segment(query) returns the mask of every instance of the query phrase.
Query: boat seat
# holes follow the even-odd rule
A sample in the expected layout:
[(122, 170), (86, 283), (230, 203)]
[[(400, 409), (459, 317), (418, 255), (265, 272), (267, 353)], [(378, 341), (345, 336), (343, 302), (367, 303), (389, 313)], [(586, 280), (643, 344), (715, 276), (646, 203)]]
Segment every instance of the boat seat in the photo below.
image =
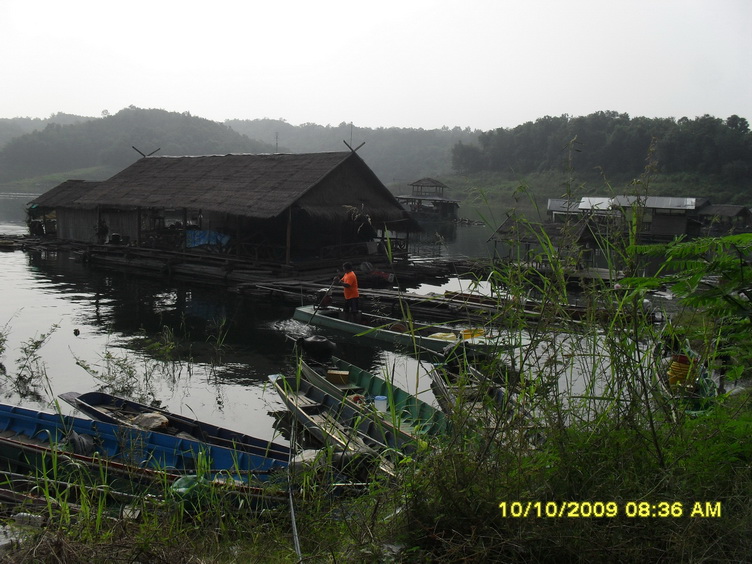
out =
[(309, 415), (321, 413), (325, 408), (321, 403), (306, 403), (308, 404), (298, 406), (301, 411)]
[(340, 390), (344, 392), (363, 392), (363, 388), (357, 384), (353, 383), (348, 383), (346, 384), (338, 384), (337, 387)]
[(319, 403), (302, 393), (295, 393), (290, 396), (295, 405), (311, 405), (315, 404), (318, 405)]

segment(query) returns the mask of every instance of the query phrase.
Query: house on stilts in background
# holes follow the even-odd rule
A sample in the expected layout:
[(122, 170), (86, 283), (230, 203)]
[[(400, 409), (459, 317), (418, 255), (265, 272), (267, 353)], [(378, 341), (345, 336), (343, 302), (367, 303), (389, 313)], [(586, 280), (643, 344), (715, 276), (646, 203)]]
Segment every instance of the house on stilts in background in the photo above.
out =
[(459, 201), (449, 198), (444, 191), (449, 189), (443, 182), (430, 178), (423, 178), (409, 185), (412, 190), (410, 194), (397, 196), (397, 199), (410, 214), (418, 221), (437, 221), (456, 220), (458, 217)]
[(54, 234), (60, 240), (88, 244), (218, 255), (266, 264), (302, 268), (307, 264), (340, 264), (344, 260), (386, 261), (407, 253), (407, 237), (410, 231), (419, 229), (392, 194), (354, 151), (302, 154), (235, 154), (208, 156), (147, 156), (107, 180), (96, 182), (69, 180), (33, 200), (28, 208), (30, 223), (39, 231)]

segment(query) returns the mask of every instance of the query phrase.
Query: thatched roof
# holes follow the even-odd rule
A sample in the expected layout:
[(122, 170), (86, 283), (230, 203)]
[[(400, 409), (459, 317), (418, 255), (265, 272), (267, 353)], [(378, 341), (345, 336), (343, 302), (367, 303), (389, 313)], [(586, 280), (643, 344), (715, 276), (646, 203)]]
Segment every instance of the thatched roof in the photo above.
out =
[[(29, 207), (33, 208), (38, 207), (51, 208), (68, 205), (72, 202), (77, 200), (99, 186), (100, 182), (77, 180), (68, 180), (35, 198), (29, 203)], [(93, 205), (89, 205), (91, 208), (96, 207)]]
[[(63, 204), (78, 207), (103, 206), (114, 208), (133, 209), (141, 207), (201, 209), (260, 219), (274, 218), (294, 206), (315, 216), (344, 217), (350, 213), (350, 208), (357, 208), (381, 221), (397, 221), (406, 217), (405, 212), (390, 192), (355, 152), (340, 152), (300, 154), (267, 154), (257, 155), (241, 154), (177, 157), (144, 157), (109, 179)], [(313, 190), (326, 184), (326, 190)]]

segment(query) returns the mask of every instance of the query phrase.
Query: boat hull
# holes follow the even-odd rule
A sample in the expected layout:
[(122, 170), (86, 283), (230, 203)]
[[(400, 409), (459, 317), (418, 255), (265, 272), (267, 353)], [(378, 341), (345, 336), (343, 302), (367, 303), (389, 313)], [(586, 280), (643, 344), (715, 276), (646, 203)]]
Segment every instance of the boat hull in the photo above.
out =
[(400, 453), (409, 453), (414, 451), (414, 444), (403, 436), (396, 434), (392, 428), (384, 424), (380, 417), (366, 409), (362, 410), (346, 402), (334, 397), (302, 378), (276, 374), (269, 377), (272, 384), (287, 408), (300, 424), (323, 444), (357, 455), (375, 458), (381, 471), (394, 476), (394, 456)]
[(239, 481), (259, 480), (264, 481), (287, 466), (286, 462), (188, 439), (69, 416), (43, 412), (0, 403), (0, 436), (12, 440), (32, 442), (51, 448), (66, 444), (74, 454), (103, 457), (110, 461), (131, 466), (159, 470), (165, 470), (178, 474), (197, 474), (213, 476), (224, 476)]
[[(432, 435), (447, 432), (448, 422), (442, 413), (431, 405), (402, 389), (367, 371), (336, 357), (332, 357), (331, 363), (316, 366), (303, 360), (301, 364), (302, 373), (305, 378), (334, 397), (343, 400), (351, 401), (353, 395), (362, 397), (366, 401), (373, 401), (377, 396), (386, 398), (388, 408), (383, 416), (386, 423), (395, 427), (395, 431), (403, 434), (413, 439), (426, 434)], [(326, 375), (333, 369), (343, 374), (347, 373), (346, 382), (335, 382)]]
[(426, 349), (436, 353), (443, 354), (454, 347), (462, 345), (487, 353), (509, 349), (512, 342), (501, 336), (486, 337), (482, 329), (456, 329), (451, 327), (404, 322), (398, 319), (371, 315), (365, 313), (361, 314), (362, 323), (357, 323), (344, 319), (340, 308), (321, 308), (310, 305), (296, 307), (293, 318), (302, 322), (343, 332), (364, 340), (398, 346), (414, 350)]
[(89, 392), (81, 394), (76, 392), (70, 392), (59, 395), (59, 397), (92, 419), (109, 423), (137, 428), (133, 422), (135, 417), (143, 414), (158, 413), (166, 419), (167, 427), (172, 435), (180, 434), (192, 436), (195, 440), (250, 453), (286, 463), (290, 458), (290, 449), (286, 446), (201, 421), (182, 416), (160, 408), (155, 408), (130, 400), (102, 392)]

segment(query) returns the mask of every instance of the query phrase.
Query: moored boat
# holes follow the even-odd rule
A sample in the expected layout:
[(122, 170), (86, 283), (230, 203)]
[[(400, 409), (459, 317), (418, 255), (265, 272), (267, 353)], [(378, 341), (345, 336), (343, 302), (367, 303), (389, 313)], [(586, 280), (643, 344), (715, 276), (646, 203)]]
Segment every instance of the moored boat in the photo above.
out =
[(55, 449), (59, 445), (65, 445), (72, 454), (98, 458), (132, 467), (166, 471), (175, 474), (199, 474), (206, 477), (224, 479), (242, 482), (266, 481), (286, 469), (288, 462), (260, 455), (180, 437), (68, 416), (4, 404), (0, 404), (0, 437), (7, 440), (39, 446), (48, 449)]
[(269, 441), (212, 424), (173, 413), (164, 409), (145, 405), (135, 401), (102, 392), (89, 392), (85, 393), (69, 392), (60, 395), (59, 397), (91, 418), (99, 421), (136, 428), (145, 428), (148, 420), (152, 422), (149, 430), (188, 438), (202, 442), (255, 454), (286, 464), (290, 458), (290, 448), (284, 445)]
[(445, 432), (448, 427), (448, 422), (443, 413), (428, 403), (374, 374), (336, 357), (332, 357), (329, 362), (314, 364), (301, 359), (301, 371), (305, 378), (337, 399), (359, 403), (374, 402), (375, 398), (383, 398), (387, 405), (384, 412), (377, 410), (376, 413), (382, 414), (386, 424), (393, 426), (396, 432), (404, 433), (413, 438), (428, 434), (432, 435)]
[(367, 407), (361, 408), (351, 403), (335, 397), (300, 376), (286, 376), (274, 373), (269, 379), (285, 405), (300, 424), (323, 444), (355, 455), (375, 460), (380, 470), (388, 475), (394, 476), (396, 457), (416, 451), (416, 445), (409, 436), (396, 432), (392, 426), (385, 425), (383, 418), (373, 412), (373, 408)]
[(484, 328), (458, 328), (447, 326), (419, 323), (412, 320), (407, 321), (361, 312), (359, 323), (345, 319), (342, 309), (337, 307), (320, 307), (312, 305), (304, 305), (296, 308), (293, 316), (296, 320), (339, 331), (352, 335), (358, 338), (410, 348), (418, 347), (440, 353), (453, 346), (463, 345), (469, 348), (491, 354), (506, 350), (519, 344), (518, 335), (508, 335), (501, 333), (488, 333)]
[(486, 407), (491, 405), (498, 409), (508, 409), (512, 403), (511, 397), (504, 386), (485, 375), (475, 368), (469, 365), (460, 370), (445, 363), (436, 363), (428, 373), (432, 383), (431, 387), (438, 402), (445, 414), (453, 414), (462, 409), (469, 413), (475, 418), (487, 412)]

